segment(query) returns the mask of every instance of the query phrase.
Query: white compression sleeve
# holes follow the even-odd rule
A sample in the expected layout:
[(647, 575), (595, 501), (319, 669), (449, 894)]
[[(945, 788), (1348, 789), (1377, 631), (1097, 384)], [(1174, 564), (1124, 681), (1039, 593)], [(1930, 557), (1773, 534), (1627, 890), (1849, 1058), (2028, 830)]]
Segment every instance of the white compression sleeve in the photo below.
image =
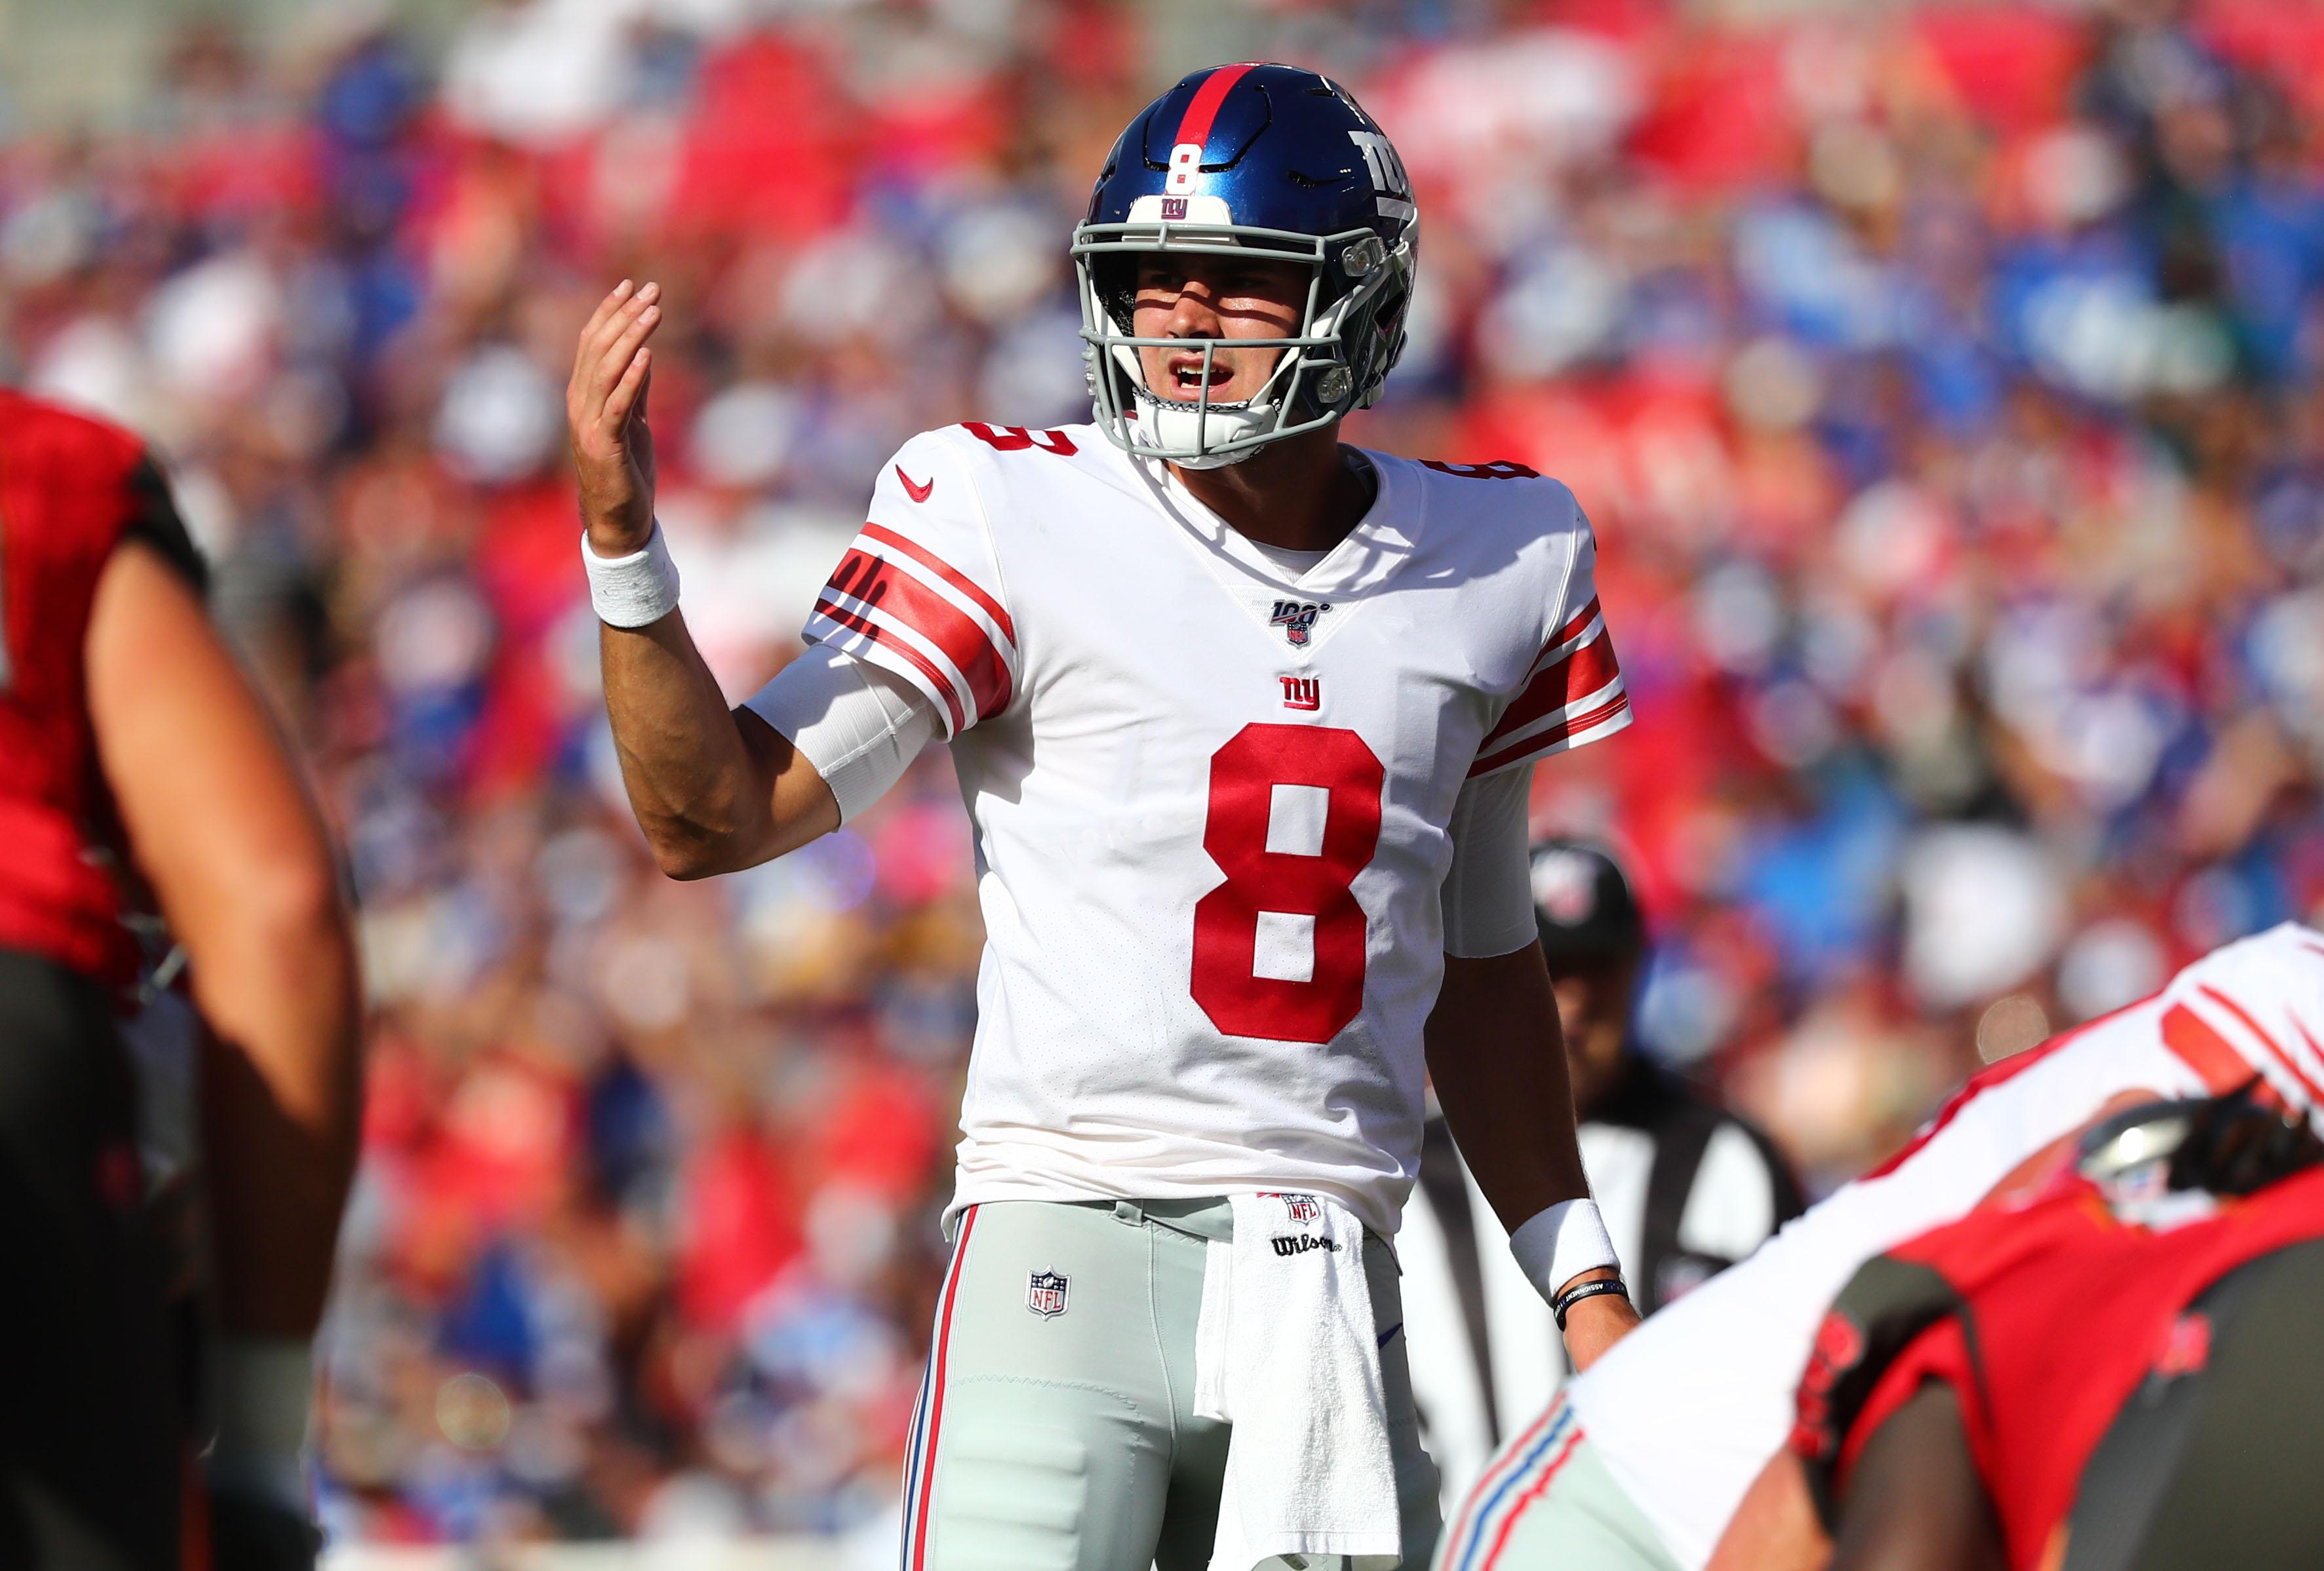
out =
[(1535, 940), (1537, 930), (1531, 893), (1528, 855), (1529, 769), (1515, 767), (1469, 782), (1461, 790), (1449, 825), (1453, 856), (1441, 891), (1444, 952), (1459, 958), (1489, 958), (1514, 952)]
[(933, 706), (917, 689), (884, 670), (821, 644), (812, 644), (744, 704), (792, 742), (833, 792), (844, 823), (893, 786), (939, 728)]

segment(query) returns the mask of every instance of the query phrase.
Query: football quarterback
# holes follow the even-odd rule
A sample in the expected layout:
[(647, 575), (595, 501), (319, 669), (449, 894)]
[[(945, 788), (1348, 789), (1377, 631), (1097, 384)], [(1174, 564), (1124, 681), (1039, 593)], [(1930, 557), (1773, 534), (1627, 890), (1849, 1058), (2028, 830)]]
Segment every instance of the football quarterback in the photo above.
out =
[(1518, 1258), (1586, 1365), (1635, 1321), (1577, 1157), (1563, 1054), (1529, 895), (1526, 824), (1530, 765), (1627, 725), (1629, 703), (1593, 590), (1594, 537), (1568, 489), (1517, 464), (1419, 463), (1342, 444), (1341, 418), (1375, 401), (1403, 344), (1416, 260), (1417, 207), (1396, 149), (1342, 85), (1292, 66), (1240, 63), (1193, 73), (1139, 114), (1114, 145), (1072, 241), (1094, 419), (1056, 430), (970, 422), (912, 437), (878, 473), (866, 521), (806, 622), (807, 651), (731, 714), (689, 639), (654, 520), (646, 406), (659, 291), (617, 288), (583, 332), (568, 399), (609, 711), (633, 809), (666, 871), (697, 877), (781, 855), (862, 812), (933, 738), (950, 745), (973, 828), (986, 945), (947, 1230), (954, 1244), (907, 1463), (904, 1564), (1180, 1567), (1317, 1554), (1379, 1566), (1425, 1564), (1437, 1529), (1434, 1473), (1418, 1442), (1390, 1239), (1418, 1166), (1428, 1077)]

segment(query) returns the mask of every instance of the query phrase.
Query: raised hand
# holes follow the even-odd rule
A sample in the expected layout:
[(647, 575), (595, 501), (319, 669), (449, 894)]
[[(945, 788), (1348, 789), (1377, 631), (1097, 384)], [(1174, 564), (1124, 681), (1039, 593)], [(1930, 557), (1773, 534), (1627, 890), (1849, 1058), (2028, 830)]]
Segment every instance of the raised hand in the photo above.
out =
[(567, 394), (567, 417), (583, 516), (592, 548), (600, 556), (624, 556), (643, 547), (652, 530), (655, 456), (647, 416), (652, 353), (646, 343), (661, 321), (659, 284), (651, 281), (635, 289), (625, 279), (602, 301), (581, 333)]

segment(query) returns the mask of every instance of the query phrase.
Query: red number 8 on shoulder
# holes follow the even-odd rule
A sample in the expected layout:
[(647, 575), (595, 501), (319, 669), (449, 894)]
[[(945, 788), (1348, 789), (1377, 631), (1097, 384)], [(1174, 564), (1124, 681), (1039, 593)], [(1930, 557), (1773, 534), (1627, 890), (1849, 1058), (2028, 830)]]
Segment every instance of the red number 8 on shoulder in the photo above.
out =
[[(1253, 722), (1213, 755), (1204, 848), (1226, 878), (1194, 905), (1192, 995), (1213, 1024), (1225, 1034), (1318, 1044), (1330, 1041), (1360, 1013), (1367, 960), (1367, 920), (1351, 885), (1378, 850), (1385, 768), (1369, 746), (1352, 730)], [(1259, 975), (1259, 927), (1262, 913), (1312, 920), (1313, 966), (1306, 979)], [(1316, 787), (1325, 794), (1320, 847), (1313, 853), (1269, 849), (1277, 786)]]

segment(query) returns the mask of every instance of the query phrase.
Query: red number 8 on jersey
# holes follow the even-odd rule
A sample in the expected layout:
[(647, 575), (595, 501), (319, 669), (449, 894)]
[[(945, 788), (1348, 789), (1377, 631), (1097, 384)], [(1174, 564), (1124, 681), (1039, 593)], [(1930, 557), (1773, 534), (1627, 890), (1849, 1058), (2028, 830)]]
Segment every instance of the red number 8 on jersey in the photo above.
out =
[[(1204, 849), (1226, 878), (1194, 907), (1192, 995), (1213, 1024), (1225, 1034), (1320, 1044), (1338, 1034), (1360, 1011), (1366, 965), (1367, 918), (1351, 887), (1377, 850), (1381, 821), (1384, 767), (1361, 738), (1350, 730), (1257, 722), (1246, 726), (1213, 757)], [(1312, 919), (1313, 969), (1305, 980), (1259, 974), (1261, 914)], [(1269, 849), (1277, 786), (1319, 787), (1325, 795), (1320, 848), (1314, 851)]]

